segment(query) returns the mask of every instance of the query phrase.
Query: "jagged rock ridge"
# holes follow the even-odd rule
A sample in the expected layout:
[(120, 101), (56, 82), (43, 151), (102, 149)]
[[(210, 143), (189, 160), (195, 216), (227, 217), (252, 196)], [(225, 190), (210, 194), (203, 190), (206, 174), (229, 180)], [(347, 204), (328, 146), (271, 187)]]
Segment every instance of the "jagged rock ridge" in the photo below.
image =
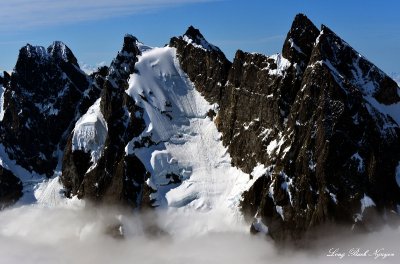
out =
[[(242, 208), (249, 219), (261, 220), (268, 227), (270, 235), (275, 239), (300, 238), (313, 227), (326, 223), (341, 223), (363, 228), (373, 227), (377, 219), (390, 218), (396, 215), (400, 194), (395, 173), (399, 158), (399, 120), (391, 109), (398, 109), (399, 99), (399, 89), (396, 83), (325, 26), (319, 31), (306, 16), (297, 15), (284, 44), (282, 54), (270, 57), (259, 54), (250, 54), (241, 51), (237, 52), (228, 76), (220, 76), (221, 80), (227, 78), (226, 86), (220, 89), (225, 95), (217, 102), (220, 106), (216, 122), (235, 164), (248, 173), (259, 163), (266, 167), (265, 174), (243, 195)], [(203, 63), (199, 73), (187, 73), (193, 81), (208, 70)], [(189, 65), (202, 60), (201, 56), (185, 63)], [(256, 224), (252, 228), (256, 232)]]
[(191, 26), (182, 37), (173, 37), (170, 41), (169, 45), (176, 48), (181, 67), (190, 77), (191, 81), (195, 84), (197, 90), (201, 92), (206, 99), (211, 102), (219, 102), (223, 96), (224, 90), (223, 88), (227, 80), (227, 77), (231, 64), (226, 58), (220, 49), (214, 46), (207, 41), (198, 29)]
[[(267, 230), (275, 240), (299, 239), (316, 227), (328, 223), (339, 223), (357, 229), (371, 229), (381, 220), (390, 221), (397, 217), (400, 192), (396, 177), (400, 159), (399, 128), (399, 88), (396, 83), (324, 25), (319, 31), (306, 16), (299, 14), (295, 19), (283, 45), (282, 53), (273, 56), (237, 51), (233, 62), (229, 62), (220, 49), (209, 43), (197, 29), (190, 27), (183, 36), (172, 38), (166, 50), (156, 50), (137, 67), (141, 51), (152, 49), (142, 45), (131, 35), (125, 36), (123, 47), (109, 68), (104, 68), (89, 78), (81, 72), (72, 53), (64, 44), (57, 42), (47, 49), (28, 45), (22, 49), (15, 71), (11, 76), (4, 75), (0, 80), (5, 88), (4, 120), (1, 127), (3, 143), (9, 156), (27, 169), (51, 175), (57, 162), (54, 152), (66, 146), (63, 154), (61, 179), (67, 195), (99, 202), (128, 205), (132, 207), (157, 206), (162, 203), (155, 196), (179, 186), (184, 181), (190, 179), (191, 168), (176, 168), (179, 163), (168, 151), (164, 145), (183, 144), (196, 133), (185, 134), (192, 121), (185, 117), (201, 119), (202, 112), (171, 101), (169, 96), (187, 99), (185, 93), (177, 88), (179, 81), (186, 90), (193, 86), (214, 106), (202, 104), (210, 110), (207, 115), (214, 121), (230, 154), (232, 164), (249, 174), (252, 186), (243, 193), (241, 208), (247, 219), (252, 222), (251, 231)], [(173, 61), (175, 57), (191, 82), (173, 66), (168, 73), (161, 72), (156, 76), (149, 69), (158, 69), (157, 54)], [(165, 88), (162, 92), (140, 83), (133, 84), (137, 76), (154, 75), (151, 84)], [(199, 194), (195, 192), (173, 203), (176, 207), (196, 204)], [(50, 127), (60, 115), (68, 115), (62, 118), (61, 127), (52, 132), (35, 130)], [(29, 135), (38, 146), (15, 140)], [(140, 151), (147, 148), (153, 151), (149, 158)], [(17, 194), (19, 182), (11, 179)], [(37, 100), (28, 100), (33, 93), (38, 93)], [(25, 154), (32, 156), (33, 160), (23, 158)], [(198, 202), (199, 207), (208, 205)], [(29, 119), (36, 120), (32, 126)]]
[[(103, 202), (115, 204), (127, 204), (133, 207), (138, 207), (142, 205), (142, 199), (144, 192), (144, 182), (146, 178), (146, 171), (143, 165), (135, 155), (125, 155), (125, 147), (132, 138), (138, 136), (144, 128), (143, 109), (137, 106), (130, 96), (124, 92), (128, 87), (128, 78), (134, 71), (134, 67), (140, 52), (137, 46), (137, 38), (127, 34), (124, 39), (123, 47), (111, 64), (104, 83), (99, 101), (92, 107), (92, 111), (87, 112), (77, 124), (73, 132), (69, 137), (63, 160), (63, 170), (61, 180), (65, 187), (68, 196), (76, 195), (80, 198), (85, 198), (97, 202)], [(80, 140), (88, 141), (92, 146), (80, 144)]]

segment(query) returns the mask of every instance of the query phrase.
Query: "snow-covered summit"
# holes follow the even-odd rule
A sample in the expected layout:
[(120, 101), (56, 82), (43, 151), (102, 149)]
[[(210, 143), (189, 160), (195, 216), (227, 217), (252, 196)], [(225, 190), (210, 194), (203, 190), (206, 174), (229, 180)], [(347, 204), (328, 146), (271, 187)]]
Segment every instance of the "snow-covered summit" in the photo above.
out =
[(200, 48), (204, 50), (209, 51), (221, 52), (221, 50), (217, 47), (209, 43), (200, 32), (200, 31), (192, 26), (190, 26), (187, 30), (185, 34), (183, 35), (182, 39), (188, 43), (198, 48)]

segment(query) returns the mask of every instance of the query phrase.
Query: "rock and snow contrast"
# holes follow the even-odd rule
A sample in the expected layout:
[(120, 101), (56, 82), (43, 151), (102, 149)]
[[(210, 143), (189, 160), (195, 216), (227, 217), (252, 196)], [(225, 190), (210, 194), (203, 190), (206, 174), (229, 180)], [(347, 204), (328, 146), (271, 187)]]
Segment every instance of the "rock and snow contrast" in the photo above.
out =
[[(14, 72), (0, 76), (0, 207), (37, 204), (53, 207), (75, 204), (86, 201), (98, 206), (116, 205), (129, 208), (133, 213), (145, 211), (164, 212), (179, 217), (195, 212), (201, 215), (200, 219), (217, 219), (224, 230), (245, 228), (253, 233), (264, 233), (276, 240), (300, 239), (327, 224), (340, 224), (351, 230), (373, 230), (383, 223), (398, 223), (400, 201), (399, 171), (400, 153), (400, 90), (396, 83), (327, 27), (317, 28), (305, 15), (297, 15), (287, 36), (281, 53), (270, 56), (238, 50), (233, 61), (229, 61), (219, 48), (209, 43), (199, 31), (191, 26), (183, 36), (172, 38), (167, 46), (160, 48), (146, 46), (131, 35), (124, 36), (123, 46), (109, 67), (103, 66), (88, 75), (80, 69), (76, 59), (69, 48), (61, 42), (54, 42), (48, 49), (28, 45), (22, 48)], [(112, 232), (122, 235), (124, 220)], [(204, 221), (201, 229), (212, 228)]]
[(398, 85), (400, 85), (400, 73), (394, 72), (390, 74), (390, 76), (393, 80), (397, 82)]

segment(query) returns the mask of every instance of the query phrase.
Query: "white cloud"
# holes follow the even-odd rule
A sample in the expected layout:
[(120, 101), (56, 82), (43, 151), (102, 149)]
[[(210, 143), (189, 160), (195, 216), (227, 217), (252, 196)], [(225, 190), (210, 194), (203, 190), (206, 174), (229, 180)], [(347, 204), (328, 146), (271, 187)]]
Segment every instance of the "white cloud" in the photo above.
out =
[(130, 15), (141, 12), (153, 11), (158, 9), (171, 7), (179, 5), (196, 3), (201, 2), (209, 2), (212, 0), (67, 0), (14, 0), (10, 1), (5, 1), (1, 3), (0, 12), (0, 31), (15, 29), (21, 29), (41, 26), (76, 23), (78, 22), (99, 20), (113, 17)]
[[(221, 217), (211, 217), (205, 212), (167, 212), (159, 211), (155, 214), (145, 215), (118, 211), (114, 208), (106, 208), (76, 207), (72, 208), (56, 207), (52, 208), (35, 206), (25, 206), (0, 212), (0, 263), (98, 263), (132, 263), (157, 264), (161, 263), (222, 264), (249, 264), (282, 263), (312, 264), (323, 263), (331, 264), (399, 263), (400, 254), (398, 245), (400, 229), (385, 228), (375, 233), (354, 235), (337, 232), (334, 228), (329, 235), (321, 234), (321, 238), (310, 241), (309, 249), (280, 248), (263, 236), (250, 236), (248, 226), (244, 229), (226, 225)], [(395, 255), (386, 259), (380, 257), (376, 259), (372, 256), (351, 256), (347, 252), (359, 248), (361, 253), (369, 249), (369, 254), (381, 249), (386, 253), (394, 253)], [(113, 240), (105, 231), (122, 222), (126, 237), (122, 240)], [(346, 256), (340, 259), (340, 256), (328, 257), (329, 252), (337, 249), (338, 253), (346, 252)], [(165, 232), (158, 232), (156, 226)]]

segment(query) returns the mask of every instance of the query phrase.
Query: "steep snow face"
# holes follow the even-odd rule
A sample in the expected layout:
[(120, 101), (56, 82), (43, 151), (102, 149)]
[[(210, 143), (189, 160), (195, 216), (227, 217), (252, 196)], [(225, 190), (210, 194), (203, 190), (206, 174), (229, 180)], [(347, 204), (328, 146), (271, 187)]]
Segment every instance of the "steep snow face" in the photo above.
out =
[[(220, 141), (221, 136), (212, 120), (205, 115), (211, 109), (215, 109), (215, 105), (210, 105), (196, 90), (186, 75), (180, 68), (175, 49), (170, 47), (158, 48), (152, 48), (141, 46), (142, 54), (135, 66), (137, 73), (130, 75), (128, 94), (134, 99), (137, 104), (145, 109), (145, 115), (146, 129), (138, 138), (134, 138), (126, 147), (126, 153), (134, 153), (138, 156), (152, 176), (147, 182), (156, 192), (151, 195), (155, 206), (166, 208), (178, 208), (193, 209), (214, 212), (225, 212), (236, 213), (241, 193), (252, 184), (248, 175), (231, 166), (231, 159), (225, 148)], [(149, 148), (134, 148), (135, 142), (145, 137), (150, 137), (155, 144)]]
[(72, 144), (72, 150), (81, 150), (87, 153), (91, 153), (91, 161), (93, 164), (90, 168), (95, 167), (97, 162), (101, 155), (103, 149), (107, 134), (107, 124), (100, 110), (100, 98), (88, 110), (77, 122), (74, 129), (73, 133)]

